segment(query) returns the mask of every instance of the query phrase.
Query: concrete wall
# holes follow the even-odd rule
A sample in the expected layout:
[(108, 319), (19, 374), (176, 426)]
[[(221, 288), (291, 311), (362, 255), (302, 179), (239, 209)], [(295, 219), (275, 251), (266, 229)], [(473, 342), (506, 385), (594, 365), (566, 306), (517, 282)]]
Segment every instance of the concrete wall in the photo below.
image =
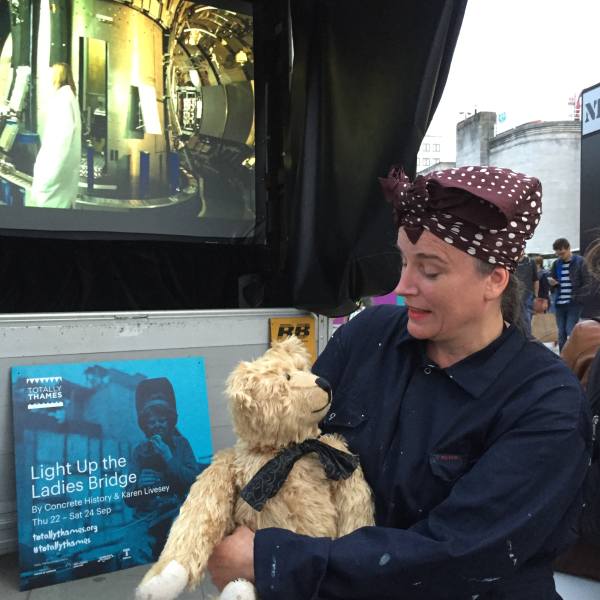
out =
[(479, 112), (457, 124), (456, 147), (457, 145), (456, 162), (456, 166), (475, 165), (489, 165), (489, 144), (494, 135), (494, 130), (496, 119), (496, 112)]
[(536, 177), (542, 182), (543, 192), (543, 214), (539, 225), (533, 238), (528, 242), (527, 252), (552, 253), (552, 242), (559, 237), (566, 237), (571, 243), (571, 248), (579, 248), (580, 176), (580, 123), (575, 121), (529, 123), (503, 133), (490, 141), (490, 164), (504, 167)]

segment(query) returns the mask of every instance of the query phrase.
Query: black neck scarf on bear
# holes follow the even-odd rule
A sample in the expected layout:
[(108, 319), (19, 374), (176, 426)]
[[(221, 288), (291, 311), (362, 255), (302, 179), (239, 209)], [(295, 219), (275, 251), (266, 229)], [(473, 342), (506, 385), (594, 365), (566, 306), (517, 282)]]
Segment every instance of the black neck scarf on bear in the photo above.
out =
[(241, 491), (240, 496), (253, 508), (257, 511), (261, 511), (268, 500), (277, 494), (285, 481), (296, 461), (306, 454), (313, 452), (317, 454), (328, 478), (334, 480), (347, 479), (359, 464), (358, 456), (336, 449), (316, 439), (309, 439), (298, 444), (294, 444), (282, 451), (264, 465)]

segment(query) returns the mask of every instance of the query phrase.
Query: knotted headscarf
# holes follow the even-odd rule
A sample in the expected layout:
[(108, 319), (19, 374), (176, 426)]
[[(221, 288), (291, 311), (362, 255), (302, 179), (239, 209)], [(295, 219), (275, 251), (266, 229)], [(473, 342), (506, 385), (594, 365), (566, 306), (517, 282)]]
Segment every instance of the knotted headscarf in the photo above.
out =
[(401, 168), (393, 167), (387, 177), (380, 180), (385, 197), (393, 206), (398, 227), (403, 227), (410, 241), (416, 244), (423, 230), (427, 230), (445, 242), (487, 263), (503, 266), (513, 272), (525, 247), (526, 241), (532, 237), (541, 216), (542, 185), (538, 179), (503, 168), (474, 166), (468, 166), (433, 172), (425, 176), (418, 176), (412, 183)]

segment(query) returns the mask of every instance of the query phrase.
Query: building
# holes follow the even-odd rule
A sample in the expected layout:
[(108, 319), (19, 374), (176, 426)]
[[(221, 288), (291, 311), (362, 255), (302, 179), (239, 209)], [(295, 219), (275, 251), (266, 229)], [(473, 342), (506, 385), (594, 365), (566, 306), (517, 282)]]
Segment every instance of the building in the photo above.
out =
[(527, 252), (545, 254), (552, 253), (552, 243), (556, 238), (566, 237), (575, 249), (579, 248), (580, 188), (580, 167), (581, 125), (578, 120), (566, 121), (543, 121), (527, 123), (495, 135), (496, 112), (478, 112), (457, 124), (456, 149), (456, 162), (424, 165), (418, 173), (423, 174), (452, 166), (477, 165), (488, 165), (501, 166), (539, 178), (543, 187), (543, 216), (533, 238), (528, 242)]
[(440, 162), (442, 159), (443, 154), (446, 150), (446, 140), (440, 135), (430, 134), (426, 134), (420, 147), (417, 157), (417, 171), (420, 171)]

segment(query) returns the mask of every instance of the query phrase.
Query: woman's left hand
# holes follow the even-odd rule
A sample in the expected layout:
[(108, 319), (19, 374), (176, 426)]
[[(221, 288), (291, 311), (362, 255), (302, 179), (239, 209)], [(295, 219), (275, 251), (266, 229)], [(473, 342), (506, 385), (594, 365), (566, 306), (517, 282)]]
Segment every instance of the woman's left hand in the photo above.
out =
[(253, 551), (255, 532), (244, 526), (240, 526), (230, 535), (225, 537), (215, 548), (208, 562), (208, 567), (213, 583), (220, 591), (230, 582), (240, 577), (254, 583), (254, 558)]

